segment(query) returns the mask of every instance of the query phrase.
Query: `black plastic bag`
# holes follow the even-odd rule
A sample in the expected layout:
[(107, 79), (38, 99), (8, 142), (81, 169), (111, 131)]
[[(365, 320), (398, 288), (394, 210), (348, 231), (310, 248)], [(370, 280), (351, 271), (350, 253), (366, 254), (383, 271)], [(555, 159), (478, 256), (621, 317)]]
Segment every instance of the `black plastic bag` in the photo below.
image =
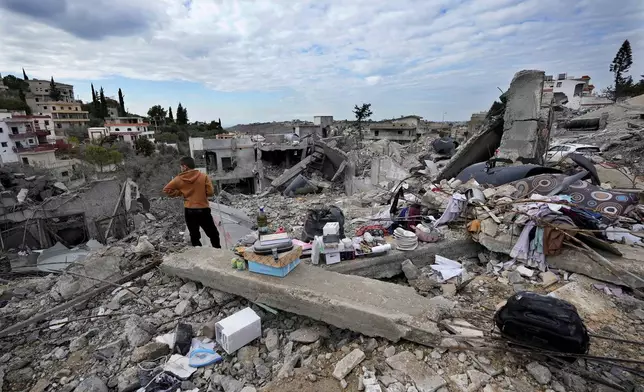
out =
[(314, 239), (314, 236), (323, 236), (323, 228), (326, 223), (333, 222), (338, 222), (340, 227), (339, 234), (340, 238), (344, 238), (344, 224), (345, 220), (344, 215), (341, 209), (335, 206), (331, 205), (332, 206), (319, 209), (311, 209), (308, 213), (304, 224), (303, 239), (304, 242), (308, 242)]

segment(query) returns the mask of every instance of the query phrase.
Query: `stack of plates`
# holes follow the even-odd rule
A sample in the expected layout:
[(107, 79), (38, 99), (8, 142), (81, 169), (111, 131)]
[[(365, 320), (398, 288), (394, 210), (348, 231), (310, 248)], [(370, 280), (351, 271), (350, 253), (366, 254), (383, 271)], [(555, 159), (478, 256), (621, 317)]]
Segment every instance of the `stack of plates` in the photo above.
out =
[(414, 232), (408, 231), (401, 228), (397, 228), (394, 232), (394, 237), (396, 241), (396, 245), (397, 249), (402, 250), (413, 250), (417, 248), (418, 244), (418, 238)]

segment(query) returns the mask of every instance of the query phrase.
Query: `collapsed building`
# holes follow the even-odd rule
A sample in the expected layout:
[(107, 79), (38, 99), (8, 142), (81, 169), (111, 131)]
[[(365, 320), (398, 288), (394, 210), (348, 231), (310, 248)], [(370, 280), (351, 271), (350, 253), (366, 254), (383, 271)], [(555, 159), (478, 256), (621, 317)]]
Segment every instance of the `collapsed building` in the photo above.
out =
[[(255, 215), (259, 206), (265, 207), (270, 230), (293, 241), (292, 249), (260, 256), (255, 250), (258, 234), (231, 235), (230, 249), (190, 248), (169, 233), (184, 232), (180, 209), (163, 205), (171, 213), (161, 222), (145, 222), (120, 240), (94, 251), (59, 277), (48, 276), (9, 282), (0, 295), (0, 347), (6, 354), (0, 360), (0, 381), (13, 390), (68, 391), (153, 391), (160, 379), (182, 390), (297, 392), (360, 390), (372, 392), (527, 391), (641, 391), (643, 319), (641, 245), (644, 211), (630, 193), (602, 187), (583, 161), (573, 169), (543, 165), (554, 117), (551, 95), (544, 91), (545, 74), (539, 70), (517, 72), (507, 92), (491, 108), (479, 130), (464, 145), (445, 147), (441, 135), (425, 135), (404, 146), (386, 139), (355, 149), (348, 139), (312, 135), (310, 144), (273, 178), (262, 181), (263, 145), (249, 138), (227, 139), (228, 144), (211, 144), (209, 139), (191, 140), (191, 150), (207, 172), (226, 181), (252, 178), (257, 186), (252, 195), (220, 193), (222, 206), (213, 202), (213, 216), (234, 223)], [(567, 304), (582, 326), (560, 318), (562, 329), (591, 340), (581, 353), (536, 348), (521, 340), (510, 340), (496, 320), (509, 302), (536, 294), (547, 304)], [(325, 255), (314, 261), (315, 250), (339, 239), (350, 239), (354, 254), (333, 262)], [(641, 122), (630, 112), (624, 120), (633, 124), (622, 144), (644, 145), (636, 134)], [(241, 331), (251, 337), (236, 351), (216, 335), (241, 337)], [(273, 266), (272, 276), (247, 270), (257, 260)], [(212, 355), (213, 361), (190, 366), (191, 351)], [(301, 177), (322, 189), (317, 193), (298, 192)], [(619, 204), (592, 207), (593, 195)], [(545, 305), (538, 309), (540, 320), (550, 320)], [(563, 207), (579, 212), (562, 221)], [(573, 189), (585, 189), (591, 194), (580, 200)], [(533, 324), (524, 327), (534, 335), (542, 331)], [(283, 197), (291, 186), (296, 199)], [(599, 225), (596, 229), (581, 225), (583, 221)], [(280, 142), (296, 147), (296, 139)], [(219, 234), (228, 235), (222, 222)]]

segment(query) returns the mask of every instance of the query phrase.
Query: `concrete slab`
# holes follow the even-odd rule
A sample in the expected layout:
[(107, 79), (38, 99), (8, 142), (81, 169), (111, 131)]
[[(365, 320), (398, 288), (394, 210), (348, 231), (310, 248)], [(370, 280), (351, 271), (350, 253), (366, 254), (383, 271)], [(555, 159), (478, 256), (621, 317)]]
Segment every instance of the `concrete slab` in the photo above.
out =
[(327, 270), (340, 273), (361, 276), (376, 279), (389, 278), (402, 273), (402, 263), (409, 258), (417, 268), (429, 265), (434, 263), (434, 259), (437, 254), (451, 259), (456, 260), (462, 257), (476, 257), (478, 253), (481, 249), (480, 245), (468, 238), (455, 240), (446, 240), (441, 242), (429, 244), (424, 244), (412, 251), (403, 251), (393, 250), (382, 256), (358, 259), (341, 263), (326, 267)]
[(340, 328), (350, 329), (368, 336), (380, 336), (395, 342), (402, 339), (428, 345), (436, 344), (441, 336), (436, 324), (443, 310), (433, 301), (417, 294), (413, 288), (361, 277), (336, 273), (302, 263), (283, 279), (230, 268), (230, 261), (234, 256), (233, 252), (208, 248), (188, 248), (184, 252), (165, 255), (161, 269), (166, 273), (182, 278), (200, 282), (212, 288), (244, 297), (254, 302), (258, 302), (274, 308), (310, 317)]
[(609, 269), (593, 260), (587, 253), (579, 251), (575, 249), (564, 247), (561, 254), (554, 256), (548, 256), (547, 262), (551, 267), (577, 273), (599, 280), (619, 285), (624, 285), (634, 288), (640, 288), (644, 287), (644, 283), (621, 271), (627, 271), (640, 277), (644, 276), (644, 253), (640, 248), (626, 245), (616, 244), (612, 244), (622, 253), (622, 257), (617, 256), (604, 252), (599, 251), (602, 255), (617, 267), (619, 275), (613, 274)]

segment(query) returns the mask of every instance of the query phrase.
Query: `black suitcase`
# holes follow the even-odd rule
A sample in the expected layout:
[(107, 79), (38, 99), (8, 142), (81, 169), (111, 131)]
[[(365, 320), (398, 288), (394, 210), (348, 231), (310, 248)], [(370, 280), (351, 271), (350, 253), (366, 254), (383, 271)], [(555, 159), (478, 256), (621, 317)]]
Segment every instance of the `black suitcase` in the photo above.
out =
[(509, 298), (506, 304), (496, 312), (494, 319), (503, 336), (511, 340), (534, 347), (556, 352), (580, 354), (586, 354), (589, 349), (589, 336), (586, 328), (574, 305), (559, 299), (530, 292), (520, 292)]

